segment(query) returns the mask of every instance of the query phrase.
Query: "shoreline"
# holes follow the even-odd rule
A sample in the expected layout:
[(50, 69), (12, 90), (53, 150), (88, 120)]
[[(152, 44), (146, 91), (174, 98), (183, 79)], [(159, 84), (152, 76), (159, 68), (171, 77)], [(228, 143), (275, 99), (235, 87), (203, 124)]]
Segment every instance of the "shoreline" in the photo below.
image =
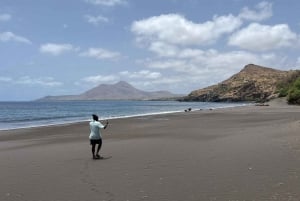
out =
[[(83, 119), (79, 120), (69, 120), (71, 121), (66, 120), (61, 122), (61, 121), (56, 122), (58, 123), (53, 123), (35, 124), (31, 125), (27, 126), (20, 126), (9, 128), (0, 128), (0, 132), (2, 131), (6, 131), (22, 129), (27, 129), (43, 127), (58, 126), (70, 125), (78, 123), (90, 121), (90, 119)], [(121, 119), (125, 119), (130, 118), (147, 116), (158, 115), (170, 114), (177, 113), (182, 113), (187, 111), (177, 110), (175, 111), (169, 111), (157, 112), (141, 114), (130, 115), (120, 116), (113, 117), (115, 116), (113, 116), (101, 118), (100, 116), (100, 121), (106, 120)], [(230, 106), (222, 107), (210, 108), (206, 109), (202, 109), (196, 108), (198, 109), (192, 109), (192, 111), (212, 110), (217, 110), (222, 109), (239, 107), (243, 107), (251, 105), (251, 103), (240, 103), (241, 105)], [(29, 123), (31, 124), (31, 122), (27, 122)]]

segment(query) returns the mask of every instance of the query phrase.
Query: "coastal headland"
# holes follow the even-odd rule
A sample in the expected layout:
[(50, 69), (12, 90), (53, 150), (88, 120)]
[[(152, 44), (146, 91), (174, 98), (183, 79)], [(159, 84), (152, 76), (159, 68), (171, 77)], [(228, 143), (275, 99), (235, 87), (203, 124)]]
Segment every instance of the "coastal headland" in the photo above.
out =
[(111, 120), (108, 128), (103, 131), (104, 141), (101, 153), (107, 160), (92, 160), (88, 137), (89, 129), (87, 122), (64, 125), (23, 129), (4, 131), (0, 131), (0, 201), (54, 201), (113, 200), (118, 201), (122, 200), (189, 201), (203, 200), (208, 201), (251, 200), (300, 200), (300, 106), (290, 106), (276, 99), (267, 106), (250, 106), (212, 110), (207, 110), (119, 119)]

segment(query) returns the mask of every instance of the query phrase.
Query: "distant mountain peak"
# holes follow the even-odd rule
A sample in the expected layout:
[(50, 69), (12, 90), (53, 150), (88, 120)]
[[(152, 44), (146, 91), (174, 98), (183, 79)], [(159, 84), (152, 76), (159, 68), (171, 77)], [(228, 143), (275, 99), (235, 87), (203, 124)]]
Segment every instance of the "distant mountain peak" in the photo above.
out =
[(79, 95), (65, 96), (48, 96), (41, 99), (39, 99), (43, 101), (52, 100), (142, 100), (157, 99), (172, 98), (177, 97), (180, 95), (173, 94), (167, 91), (161, 91), (149, 92), (138, 89), (137, 89), (128, 83), (124, 81), (120, 81), (114, 84), (101, 84)]
[(112, 85), (116, 87), (121, 87), (134, 88), (132, 85), (125, 81), (120, 81), (114, 84)]

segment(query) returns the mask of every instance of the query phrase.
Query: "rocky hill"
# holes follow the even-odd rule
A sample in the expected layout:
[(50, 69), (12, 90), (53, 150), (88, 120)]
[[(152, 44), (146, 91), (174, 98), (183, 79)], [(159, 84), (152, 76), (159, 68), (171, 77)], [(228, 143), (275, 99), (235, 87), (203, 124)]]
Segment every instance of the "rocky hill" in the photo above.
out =
[(235, 101), (265, 101), (274, 98), (278, 96), (278, 85), (292, 75), (296, 71), (282, 71), (256, 65), (250, 64), (244, 67), (240, 72), (234, 75), (228, 79), (216, 85), (211, 86), (201, 89), (193, 91), (187, 96), (182, 99), (185, 101), (197, 101), (212, 102)]
[(38, 100), (39, 101), (54, 101), (77, 100), (140, 100), (159, 99), (175, 97), (178, 97), (178, 95), (173, 94), (167, 91), (162, 91), (148, 92), (140, 90), (135, 88), (131, 85), (126, 82), (122, 81), (119, 82), (111, 85), (106, 84), (102, 84), (83, 93), (79, 95), (54, 96), (47, 96)]

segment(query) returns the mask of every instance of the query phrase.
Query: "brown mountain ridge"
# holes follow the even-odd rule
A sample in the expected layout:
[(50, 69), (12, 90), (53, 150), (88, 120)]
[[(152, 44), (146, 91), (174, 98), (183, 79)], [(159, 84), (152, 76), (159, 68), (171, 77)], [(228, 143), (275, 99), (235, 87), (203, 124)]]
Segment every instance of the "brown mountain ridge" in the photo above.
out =
[(193, 91), (187, 96), (183, 98), (183, 101), (198, 101), (209, 102), (248, 101), (254, 101), (261, 102), (269, 100), (278, 97), (278, 85), (296, 73), (296, 71), (283, 71), (257, 65), (249, 64), (244, 67), (240, 72), (234, 75), (228, 79), (218, 84), (201, 89)]

